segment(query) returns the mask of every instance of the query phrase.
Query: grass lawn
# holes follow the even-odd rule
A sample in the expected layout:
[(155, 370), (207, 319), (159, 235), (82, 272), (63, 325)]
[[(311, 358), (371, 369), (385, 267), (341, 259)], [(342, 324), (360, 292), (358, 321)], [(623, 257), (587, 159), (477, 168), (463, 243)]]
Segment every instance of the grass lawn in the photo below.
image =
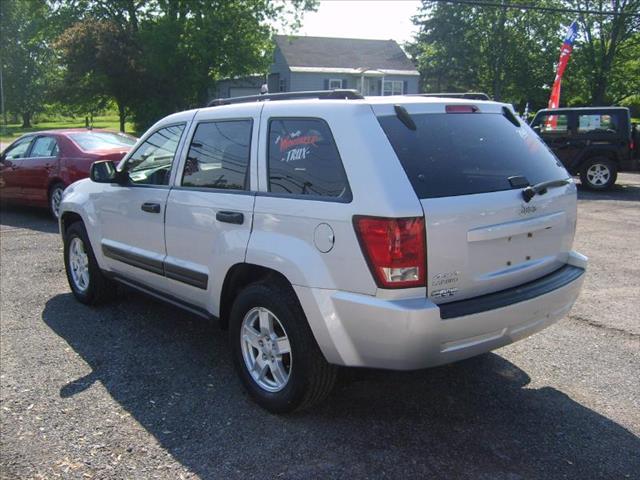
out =
[[(6, 145), (10, 143), (24, 133), (53, 129), (70, 128), (81, 128), (85, 126), (85, 122), (84, 118), (66, 118), (36, 123), (30, 128), (22, 128), (20, 124), (7, 124), (9, 135), (0, 135), (0, 142)], [(109, 116), (100, 116), (94, 117), (93, 127), (118, 131), (119, 129), (119, 122), (117, 114)], [(131, 134), (136, 135), (133, 131), (133, 124), (126, 123), (125, 128), (126, 132)]]

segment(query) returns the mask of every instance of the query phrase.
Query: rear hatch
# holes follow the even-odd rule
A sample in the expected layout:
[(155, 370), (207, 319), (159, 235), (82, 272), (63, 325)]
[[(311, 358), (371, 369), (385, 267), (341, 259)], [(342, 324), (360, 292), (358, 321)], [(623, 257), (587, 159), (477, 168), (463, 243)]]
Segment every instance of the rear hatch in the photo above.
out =
[[(509, 107), (494, 103), (437, 103), (402, 104), (409, 121), (391, 105), (377, 105), (373, 108), (421, 203), (425, 216), (427, 247), (427, 295), (436, 303), (444, 303), (499, 291), (537, 279), (557, 269), (566, 263), (572, 245), (576, 219), (576, 188), (563, 166), (533, 131), (515, 117)], [(525, 202), (522, 192), (525, 186), (547, 181), (569, 179), (566, 184), (551, 188)]]

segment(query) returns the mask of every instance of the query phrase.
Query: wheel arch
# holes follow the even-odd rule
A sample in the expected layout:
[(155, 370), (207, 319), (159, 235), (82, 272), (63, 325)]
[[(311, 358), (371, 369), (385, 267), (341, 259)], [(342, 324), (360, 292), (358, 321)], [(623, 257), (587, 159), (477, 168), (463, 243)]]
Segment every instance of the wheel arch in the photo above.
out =
[(229, 315), (234, 301), (238, 294), (242, 289), (250, 284), (259, 282), (268, 279), (291, 290), (295, 295), (291, 282), (281, 273), (273, 269), (259, 265), (250, 263), (237, 263), (228, 270), (223, 283), (220, 298), (219, 321), (221, 328), (225, 330), (228, 328)]
[(60, 217), (60, 232), (63, 238), (68, 228), (74, 223), (80, 222), (84, 223), (83, 219), (78, 213), (71, 211), (64, 211)]
[(53, 187), (57, 184), (61, 184), (65, 189), (67, 185), (63, 179), (58, 176), (53, 176), (55, 177), (50, 178), (48, 183), (47, 190), (47, 195), (49, 196)]
[(588, 151), (585, 153), (579, 163), (577, 170), (578, 172), (582, 170), (589, 161), (595, 158), (602, 157), (615, 162), (618, 169), (620, 161), (617, 154), (615, 150), (606, 148), (604, 149), (596, 149)]

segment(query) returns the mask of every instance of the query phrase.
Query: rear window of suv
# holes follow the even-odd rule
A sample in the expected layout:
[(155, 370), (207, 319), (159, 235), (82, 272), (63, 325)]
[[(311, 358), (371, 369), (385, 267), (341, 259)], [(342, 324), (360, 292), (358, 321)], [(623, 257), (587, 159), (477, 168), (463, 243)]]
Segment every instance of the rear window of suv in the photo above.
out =
[(411, 114), (417, 129), (411, 130), (394, 115), (377, 117), (399, 159), (418, 197), (422, 199), (482, 193), (512, 189), (509, 177), (522, 176), (532, 185), (544, 181), (567, 178), (569, 174), (537, 135), (526, 124), (517, 127), (501, 114), (482, 113), (457, 114)]

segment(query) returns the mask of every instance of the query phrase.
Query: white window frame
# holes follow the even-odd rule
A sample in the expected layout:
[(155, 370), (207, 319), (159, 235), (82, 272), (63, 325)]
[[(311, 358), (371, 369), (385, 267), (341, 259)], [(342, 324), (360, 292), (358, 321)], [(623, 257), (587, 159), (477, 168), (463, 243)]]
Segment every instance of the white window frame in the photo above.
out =
[[(404, 81), (400, 80), (383, 80), (383, 87), (382, 92), (383, 96), (396, 95), (404, 95)], [(387, 85), (391, 85), (389, 89), (387, 89)], [(386, 93), (389, 91), (391, 93)]]
[[(328, 89), (330, 90), (337, 89), (342, 89), (343, 81), (342, 79), (329, 79), (328, 85)], [(338, 83), (338, 86), (332, 86), (332, 82), (333, 83), (336, 82)]]

